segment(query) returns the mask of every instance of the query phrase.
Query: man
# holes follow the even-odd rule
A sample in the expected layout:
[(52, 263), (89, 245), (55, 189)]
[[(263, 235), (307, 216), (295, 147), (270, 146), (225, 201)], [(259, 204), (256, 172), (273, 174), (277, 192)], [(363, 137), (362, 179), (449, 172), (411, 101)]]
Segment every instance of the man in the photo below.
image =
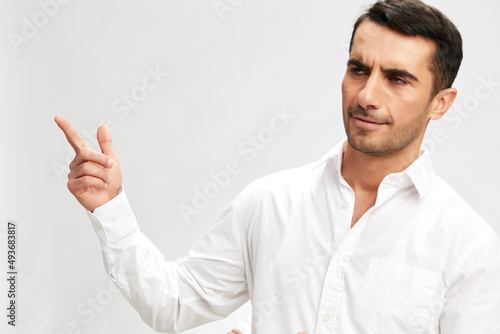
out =
[(500, 241), (490, 227), (442, 180), (435, 175), (428, 154), (419, 150), (429, 121), (441, 119), (449, 109), (458, 93), (452, 86), (462, 59), (462, 41), (456, 27), (439, 11), (416, 0), (388, 0), (375, 3), (355, 24), (347, 69), (342, 85), (343, 115), (347, 138), (319, 160), (306, 166), (273, 174), (256, 181), (247, 187), (221, 215), (217, 225), (194, 246), (189, 256), (169, 263), (140, 231), (123, 191), (118, 158), (113, 150), (109, 130), (100, 127), (98, 134), (102, 154), (88, 149), (71, 125), (60, 115), (55, 119), (76, 151), (76, 158), (70, 165), (68, 188), (87, 210), (101, 243), (107, 272), (144, 320), (157, 331), (177, 332), (226, 316), (248, 300), (252, 300), (252, 333), (410, 333), (500, 333)]

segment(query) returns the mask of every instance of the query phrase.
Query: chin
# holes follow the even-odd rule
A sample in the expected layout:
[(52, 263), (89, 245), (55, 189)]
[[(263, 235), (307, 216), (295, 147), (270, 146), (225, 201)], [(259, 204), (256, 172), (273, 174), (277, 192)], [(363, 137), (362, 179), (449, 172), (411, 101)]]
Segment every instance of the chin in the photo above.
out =
[(371, 156), (378, 157), (387, 156), (398, 152), (400, 149), (395, 148), (390, 142), (386, 142), (379, 140), (366, 137), (360, 138), (357, 136), (348, 136), (348, 141), (351, 147), (355, 150), (364, 154)]

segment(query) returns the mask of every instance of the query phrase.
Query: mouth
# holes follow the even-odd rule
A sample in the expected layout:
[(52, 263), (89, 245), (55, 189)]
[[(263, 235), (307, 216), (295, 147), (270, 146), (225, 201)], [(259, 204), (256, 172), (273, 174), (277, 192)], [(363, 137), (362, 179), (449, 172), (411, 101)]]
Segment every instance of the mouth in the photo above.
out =
[(359, 115), (354, 115), (352, 116), (354, 124), (358, 127), (366, 129), (375, 129), (380, 127), (386, 124), (387, 123), (382, 123), (377, 121), (370, 118)]

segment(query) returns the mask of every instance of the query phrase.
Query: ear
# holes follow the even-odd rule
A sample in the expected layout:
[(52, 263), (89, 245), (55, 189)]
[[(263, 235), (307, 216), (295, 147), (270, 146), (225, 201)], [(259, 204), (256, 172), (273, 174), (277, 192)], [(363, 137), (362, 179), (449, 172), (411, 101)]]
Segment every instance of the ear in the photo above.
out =
[(429, 118), (433, 120), (437, 120), (443, 117), (452, 105), (457, 95), (457, 90), (454, 88), (448, 88), (442, 90), (436, 94), (431, 103), (431, 108)]

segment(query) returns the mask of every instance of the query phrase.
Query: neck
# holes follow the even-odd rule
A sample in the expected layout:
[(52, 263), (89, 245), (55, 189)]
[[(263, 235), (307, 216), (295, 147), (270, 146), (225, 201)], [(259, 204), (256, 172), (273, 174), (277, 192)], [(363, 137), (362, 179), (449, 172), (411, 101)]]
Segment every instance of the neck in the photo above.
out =
[(341, 171), (343, 177), (355, 192), (369, 192), (376, 193), (380, 184), (384, 177), (392, 173), (397, 173), (402, 171), (412, 164), (419, 157), (419, 148), (412, 148), (408, 147), (408, 149), (388, 156), (371, 156), (353, 149), (347, 141), (343, 159)]

